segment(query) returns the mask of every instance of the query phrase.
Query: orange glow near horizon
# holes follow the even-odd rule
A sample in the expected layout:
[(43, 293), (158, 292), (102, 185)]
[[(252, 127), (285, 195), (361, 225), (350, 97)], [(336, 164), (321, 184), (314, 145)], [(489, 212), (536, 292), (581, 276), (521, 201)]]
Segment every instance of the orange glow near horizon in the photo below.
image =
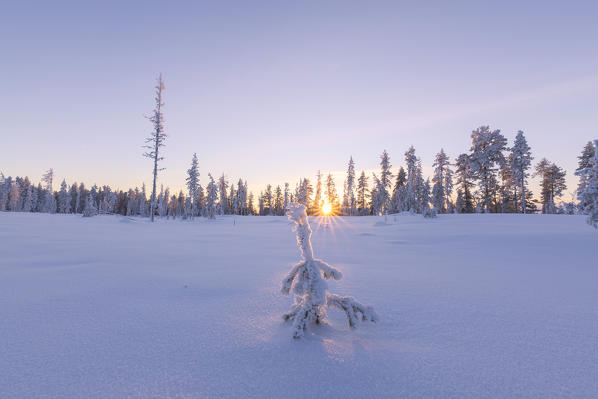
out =
[(326, 202), (327, 203), (324, 203), (321, 210), (323, 215), (329, 215), (332, 211), (332, 206), (330, 203)]

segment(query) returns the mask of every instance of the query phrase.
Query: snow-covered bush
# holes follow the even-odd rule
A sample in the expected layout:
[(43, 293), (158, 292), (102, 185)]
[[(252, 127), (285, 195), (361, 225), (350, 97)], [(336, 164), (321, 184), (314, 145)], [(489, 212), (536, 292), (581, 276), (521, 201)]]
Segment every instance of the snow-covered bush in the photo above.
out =
[(332, 278), (338, 280), (342, 278), (342, 273), (322, 260), (314, 258), (311, 242), (312, 231), (310, 227), (305, 205), (294, 203), (289, 203), (287, 212), (288, 218), (295, 224), (294, 229), (303, 260), (294, 266), (283, 281), (281, 292), (287, 296), (292, 290), (295, 297), (295, 301), (290, 311), (283, 315), (283, 319), (293, 321), (293, 338), (301, 338), (305, 333), (307, 327), (311, 322), (320, 323), (326, 319), (326, 306), (339, 308), (346, 313), (350, 327), (354, 328), (358, 326), (360, 320), (373, 322), (377, 321), (377, 315), (371, 306), (365, 306), (357, 302), (351, 297), (345, 297), (327, 293), (327, 284), (325, 280)]

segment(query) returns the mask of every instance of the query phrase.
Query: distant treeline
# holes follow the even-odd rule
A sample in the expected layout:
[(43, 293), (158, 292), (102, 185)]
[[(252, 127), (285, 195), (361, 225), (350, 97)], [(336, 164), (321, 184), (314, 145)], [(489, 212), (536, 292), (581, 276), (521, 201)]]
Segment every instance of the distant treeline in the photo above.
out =
[[(564, 169), (543, 158), (532, 168), (532, 154), (523, 132), (519, 130), (512, 146), (507, 146), (507, 139), (498, 131), (483, 125), (471, 133), (472, 144), (469, 152), (458, 155), (452, 162), (441, 148), (433, 163), (434, 171), (431, 178), (424, 179), (421, 161), (412, 145), (404, 154), (404, 165), (393, 175), (389, 153), (385, 150), (380, 157), (380, 171), (369, 176), (363, 171), (357, 177), (354, 162), (350, 157), (342, 192), (339, 196), (332, 173), (324, 176), (319, 171), (313, 184), (309, 178), (302, 178), (292, 190), (288, 183), (276, 186), (268, 185), (256, 197), (248, 191), (247, 182), (240, 179), (232, 185), (223, 174), (216, 180), (208, 173), (208, 184), (204, 189), (199, 182), (198, 160), (195, 154), (186, 178), (188, 192), (171, 193), (168, 188), (162, 188), (156, 195), (155, 216), (170, 218), (214, 217), (218, 215), (284, 215), (288, 202), (296, 202), (306, 205), (311, 215), (318, 215), (324, 204), (330, 204), (334, 215), (376, 215), (407, 212), (429, 215), (440, 213), (583, 213), (584, 203), (562, 202), (558, 205), (554, 202), (566, 190)], [(11, 211), (57, 213), (75, 213), (91, 216), (97, 214), (116, 214), (149, 217), (151, 206), (145, 187), (115, 191), (108, 186), (87, 187), (83, 184), (68, 184), (63, 180), (58, 191), (53, 190), (54, 171), (50, 169), (36, 186), (26, 177), (6, 177), (0, 173), (0, 211)], [(581, 153), (576, 174), (581, 176), (577, 192), (582, 193), (588, 184), (582, 172), (590, 167), (595, 150), (593, 143), (588, 142)], [(539, 197), (535, 200), (527, 182), (531, 174), (541, 179)]]

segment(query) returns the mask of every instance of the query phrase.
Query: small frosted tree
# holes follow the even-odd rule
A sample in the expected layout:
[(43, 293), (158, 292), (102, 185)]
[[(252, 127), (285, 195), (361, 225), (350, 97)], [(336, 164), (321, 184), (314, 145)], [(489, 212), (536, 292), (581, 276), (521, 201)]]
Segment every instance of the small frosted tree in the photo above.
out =
[(299, 338), (303, 337), (308, 326), (311, 322), (320, 323), (326, 319), (326, 307), (335, 307), (345, 311), (350, 328), (356, 328), (360, 321), (377, 321), (377, 315), (371, 306), (365, 306), (357, 302), (351, 297), (327, 293), (327, 284), (325, 280), (332, 278), (338, 280), (342, 278), (342, 273), (322, 260), (314, 258), (311, 242), (312, 231), (310, 227), (305, 205), (290, 202), (287, 213), (288, 217), (295, 225), (294, 229), (303, 260), (294, 266), (283, 281), (281, 292), (287, 296), (292, 290), (295, 297), (295, 301), (290, 311), (282, 316), (285, 321), (293, 321), (293, 338)]

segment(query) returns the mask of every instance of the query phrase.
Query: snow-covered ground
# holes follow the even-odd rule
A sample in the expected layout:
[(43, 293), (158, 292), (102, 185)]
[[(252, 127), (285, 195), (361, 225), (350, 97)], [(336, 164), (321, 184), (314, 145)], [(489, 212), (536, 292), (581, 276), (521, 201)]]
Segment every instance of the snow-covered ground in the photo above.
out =
[(329, 324), (312, 329), (304, 340), (292, 340), (290, 326), (282, 323), (281, 315), (288, 310), (293, 298), (280, 294), (281, 279), (300, 258), (294, 235), (284, 217), (224, 217), (212, 222), (202, 219), (194, 222), (133, 220), (114, 216), (100, 216), (89, 219), (71, 215), (0, 213), (0, 398), (118, 398), (122, 397), (225, 398), (598, 398), (598, 233), (586, 224), (583, 217), (554, 215), (446, 215), (430, 221), (418, 216), (389, 217), (387, 226), (380, 217), (336, 218), (327, 227), (312, 218), (314, 254), (343, 271), (343, 280), (329, 282), (330, 292), (352, 296), (374, 307), (382, 320), (350, 331), (340, 310), (329, 310)]

